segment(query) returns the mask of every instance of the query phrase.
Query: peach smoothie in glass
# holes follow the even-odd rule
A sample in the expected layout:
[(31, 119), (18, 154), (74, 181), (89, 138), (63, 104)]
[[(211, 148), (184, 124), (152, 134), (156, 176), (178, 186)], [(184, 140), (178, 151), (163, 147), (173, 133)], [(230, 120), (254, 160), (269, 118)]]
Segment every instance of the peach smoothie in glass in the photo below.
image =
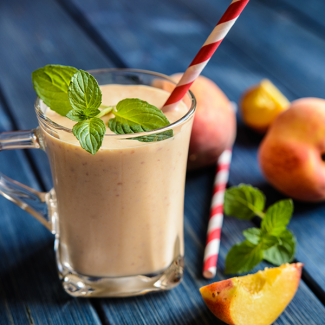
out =
[[(115, 134), (107, 127), (102, 144), (96, 154), (91, 154), (83, 149), (75, 136), (71, 131), (76, 122), (51, 110), (39, 99), (36, 104), (43, 145), (50, 161), (56, 199), (54, 219), (56, 234), (56, 241), (55, 245), (59, 275), (66, 291), (73, 296), (128, 296), (172, 288), (181, 281), (183, 273), (184, 240), (183, 235), (183, 213), (185, 176), (189, 142), (195, 106), (194, 96), (188, 93), (185, 100), (178, 105), (177, 109), (165, 114), (171, 124), (158, 131), (173, 130), (173, 136), (161, 141), (144, 142), (138, 141), (136, 137), (158, 133), (154, 131), (128, 134)], [(92, 71), (100, 86), (103, 105), (114, 106), (120, 101), (126, 98), (139, 98), (161, 109), (170, 93), (154, 86), (160, 80), (172, 83), (166, 76), (150, 72), (131, 70), (113, 70)], [(115, 116), (113, 111), (101, 118), (106, 125)]]

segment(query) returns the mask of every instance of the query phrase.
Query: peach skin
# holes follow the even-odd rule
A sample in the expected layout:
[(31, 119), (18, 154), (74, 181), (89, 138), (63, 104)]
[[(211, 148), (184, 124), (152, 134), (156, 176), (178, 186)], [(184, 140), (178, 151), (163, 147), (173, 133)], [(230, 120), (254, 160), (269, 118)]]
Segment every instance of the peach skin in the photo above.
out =
[(277, 117), (271, 126), (261, 144), (259, 149), (258, 156), (259, 163), (261, 170), (268, 182), (281, 192), (288, 196), (298, 200), (312, 202), (323, 201), (325, 198), (325, 164), (324, 160), (325, 148), (325, 100), (316, 98), (303, 98), (293, 102), (289, 108)]
[[(226, 149), (232, 147), (236, 134), (236, 116), (227, 97), (213, 81), (203, 76), (199, 76), (192, 85), (190, 89), (195, 95), (197, 102), (197, 107), (194, 119), (190, 142), (187, 168), (190, 170), (199, 168), (216, 163), (219, 156)], [(157, 80), (153, 85), (171, 93), (175, 86), (165, 81)], [(178, 82), (183, 74), (178, 73), (171, 76), (172, 79)]]
[(266, 268), (264, 271), (260, 271), (255, 274), (237, 277), (211, 284), (201, 288), (200, 291), (204, 301), (212, 313), (221, 320), (230, 325), (270, 325), (276, 320), (293, 298), (297, 290), (301, 276), (303, 264), (298, 263), (294, 264), (285, 264), (279, 267), (270, 269)]

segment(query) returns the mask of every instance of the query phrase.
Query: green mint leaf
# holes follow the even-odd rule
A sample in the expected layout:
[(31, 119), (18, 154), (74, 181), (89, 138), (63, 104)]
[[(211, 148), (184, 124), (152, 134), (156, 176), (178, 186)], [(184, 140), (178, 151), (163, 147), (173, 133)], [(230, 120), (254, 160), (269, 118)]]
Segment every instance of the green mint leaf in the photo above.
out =
[(55, 65), (46, 65), (45, 67), (35, 70), (32, 74), (32, 80), (34, 88), (39, 98), (52, 110), (63, 116), (65, 116), (71, 109), (71, 107), (68, 96), (68, 90), (72, 76), (78, 71), (76, 68), (67, 66)]
[(253, 244), (257, 245), (260, 241), (261, 234), (261, 230), (257, 228), (250, 228), (248, 229), (243, 231), (243, 234), (248, 241)]
[(87, 119), (87, 117), (82, 109), (73, 109), (69, 111), (69, 113), (65, 116), (71, 120), (78, 122), (80, 122), (86, 119)]
[(292, 200), (288, 199), (278, 202), (269, 207), (266, 212), (264, 219), (262, 220), (261, 227), (262, 231), (271, 235), (276, 236), (280, 235), (286, 228), (286, 227), (289, 222), (293, 212), (293, 205)]
[(255, 228), (250, 228), (248, 229), (243, 231), (243, 234), (247, 240), (251, 243), (255, 245), (260, 244), (261, 248), (264, 250), (268, 249), (273, 246), (278, 244), (279, 242), (278, 238), (274, 236), (266, 234), (261, 231), (261, 229)]
[[(169, 125), (170, 123), (161, 110), (154, 106), (140, 99), (133, 98), (131, 99), (124, 99), (117, 104), (115, 112), (113, 111), (115, 117), (109, 120), (109, 127), (115, 134), (130, 134), (159, 129)], [(134, 139), (145, 142), (160, 141), (173, 136), (173, 130), (168, 130), (170, 131), (161, 132), (153, 136), (135, 137)]]
[(255, 245), (246, 240), (239, 244), (234, 245), (230, 250), (226, 258), (226, 266), (225, 273), (229, 274), (240, 273), (244, 273), (248, 272), (261, 262), (263, 258), (263, 251), (260, 245)]
[(278, 238), (280, 243), (264, 251), (263, 256), (264, 259), (271, 263), (275, 265), (280, 265), (282, 264), (291, 262), (293, 260), (295, 253), (296, 244), (296, 240), (294, 236), (289, 230), (285, 230), (282, 234), (280, 234)]
[(167, 139), (173, 136), (173, 130), (169, 130), (164, 132), (163, 132), (147, 136), (135, 137), (131, 139), (136, 140), (137, 140), (141, 142), (151, 142), (162, 141)]
[(84, 114), (88, 117), (86, 118), (90, 118), (98, 116), (101, 112), (98, 108), (87, 108), (84, 110)]
[(264, 208), (265, 204), (265, 197), (263, 193), (257, 189), (249, 185), (241, 184), (236, 187), (232, 187), (226, 190), (225, 194), (224, 205), (224, 210), (227, 215), (231, 215), (240, 219), (244, 219), (249, 220), (255, 215), (263, 217), (264, 213), (262, 212)]
[(279, 241), (278, 237), (267, 234), (265, 234), (262, 232), (261, 231), (260, 244), (262, 249), (265, 250), (266, 250), (278, 244), (279, 242)]
[(81, 121), (74, 125), (73, 129), (73, 133), (79, 141), (82, 148), (88, 152), (94, 155), (98, 151), (102, 144), (103, 139), (106, 131), (106, 127), (104, 123), (101, 119), (94, 117), (93, 119)]
[(99, 107), (101, 103), (102, 99), (102, 94), (99, 86), (95, 78), (87, 72), (82, 70), (79, 70), (72, 76), (70, 85), (69, 86), (68, 95), (70, 103), (73, 109), (82, 110), (84, 114), (87, 118), (91, 118), (95, 116), (100, 113)]
[(80, 109), (74, 108), (76, 109), (72, 109), (66, 116), (67, 117), (71, 120), (79, 122), (85, 120), (85, 119), (89, 119), (93, 117), (99, 117), (99, 116), (101, 112), (97, 109), (88, 109), (82, 110), (84, 109)]

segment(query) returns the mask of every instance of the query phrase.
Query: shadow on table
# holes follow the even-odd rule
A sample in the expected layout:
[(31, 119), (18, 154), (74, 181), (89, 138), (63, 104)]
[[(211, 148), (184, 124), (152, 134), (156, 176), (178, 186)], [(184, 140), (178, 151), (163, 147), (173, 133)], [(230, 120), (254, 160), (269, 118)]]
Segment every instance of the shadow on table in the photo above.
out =
[(245, 125), (238, 118), (237, 120), (237, 126), (236, 145), (238, 145), (247, 148), (247, 149), (256, 147), (257, 148), (262, 140), (264, 136), (263, 134), (260, 134), (255, 131), (254, 131)]

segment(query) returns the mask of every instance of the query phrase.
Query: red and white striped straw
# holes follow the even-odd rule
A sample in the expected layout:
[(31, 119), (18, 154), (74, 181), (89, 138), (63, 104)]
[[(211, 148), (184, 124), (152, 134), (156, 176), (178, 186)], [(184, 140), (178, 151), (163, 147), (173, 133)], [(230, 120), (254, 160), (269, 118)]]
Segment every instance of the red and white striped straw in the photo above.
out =
[(212, 32), (195, 57), (190, 65), (187, 69), (177, 85), (164, 105), (162, 109), (163, 113), (175, 109), (177, 105), (183, 98), (192, 84), (202, 71), (216, 50), (243, 10), (249, 1), (250, 0), (233, 0)]
[(211, 208), (210, 216), (208, 225), (207, 236), (207, 240), (204, 255), (203, 276), (210, 279), (214, 277), (216, 273), (217, 267), (217, 262), (219, 251), (221, 232), (222, 225), (223, 221), (223, 213), (224, 195), (229, 176), (229, 169), (231, 161), (232, 153), (232, 149), (227, 149), (219, 156), (215, 179)]
[[(182, 77), (162, 108), (163, 113), (176, 109), (177, 105), (183, 98), (193, 83), (200, 74), (235, 22), (249, 1), (250, 0), (233, 0), (219, 21), (216, 26), (191, 63), (185, 72)], [(216, 265), (219, 251), (221, 230), (223, 219), (223, 212), (224, 194), (229, 175), (229, 169), (232, 151), (229, 149), (223, 152), (219, 158), (214, 188), (214, 194), (212, 200), (212, 204), (211, 213), (208, 226), (208, 235), (204, 258), (204, 262), (203, 275), (207, 278), (211, 278), (215, 276), (216, 272)]]

